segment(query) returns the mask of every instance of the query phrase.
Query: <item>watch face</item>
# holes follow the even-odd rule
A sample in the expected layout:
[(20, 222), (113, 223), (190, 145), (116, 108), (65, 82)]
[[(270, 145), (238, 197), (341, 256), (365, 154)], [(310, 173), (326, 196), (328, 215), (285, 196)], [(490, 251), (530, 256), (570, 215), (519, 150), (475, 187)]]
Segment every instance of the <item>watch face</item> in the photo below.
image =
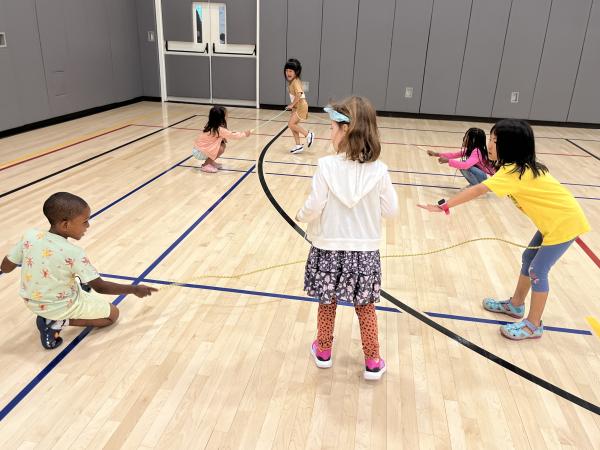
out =
[(446, 199), (442, 199), (438, 201), (437, 204), (441, 206), (442, 205), (447, 202), (444, 200)]

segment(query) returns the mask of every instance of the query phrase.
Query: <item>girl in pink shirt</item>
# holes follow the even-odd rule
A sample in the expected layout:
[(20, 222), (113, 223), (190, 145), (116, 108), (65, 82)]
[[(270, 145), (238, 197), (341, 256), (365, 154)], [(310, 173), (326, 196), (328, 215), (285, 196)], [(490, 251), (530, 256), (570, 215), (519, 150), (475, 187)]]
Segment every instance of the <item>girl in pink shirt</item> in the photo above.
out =
[(208, 121), (204, 128), (202, 133), (197, 137), (194, 143), (193, 156), (200, 160), (206, 160), (200, 169), (204, 172), (211, 173), (216, 173), (221, 166), (220, 164), (216, 163), (216, 159), (223, 154), (225, 150), (227, 139), (238, 139), (250, 136), (251, 132), (249, 129), (243, 132), (233, 132), (227, 129), (227, 124), (226, 120), (227, 112), (226, 108), (222, 106), (213, 106), (210, 111)]
[(431, 156), (438, 157), (438, 161), (441, 165), (446, 163), (451, 167), (458, 169), (467, 180), (470, 186), (478, 184), (490, 176), (494, 174), (496, 170), (494, 164), (489, 159), (486, 144), (486, 136), (484, 130), (477, 128), (470, 128), (465, 134), (463, 140), (463, 145), (461, 151), (440, 153), (429, 150), (427, 153)]

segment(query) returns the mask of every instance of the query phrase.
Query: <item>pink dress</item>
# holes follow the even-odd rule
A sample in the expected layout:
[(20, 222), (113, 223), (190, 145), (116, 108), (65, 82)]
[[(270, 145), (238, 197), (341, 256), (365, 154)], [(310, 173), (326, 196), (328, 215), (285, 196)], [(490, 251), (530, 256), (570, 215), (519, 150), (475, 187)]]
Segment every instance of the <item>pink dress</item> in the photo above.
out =
[(221, 144), (224, 140), (225, 142), (229, 139), (239, 139), (247, 136), (242, 132), (233, 132), (221, 126), (218, 130), (218, 135), (215, 135), (208, 132), (204, 132), (199, 135), (194, 142), (194, 147), (207, 157), (213, 160), (217, 158)]

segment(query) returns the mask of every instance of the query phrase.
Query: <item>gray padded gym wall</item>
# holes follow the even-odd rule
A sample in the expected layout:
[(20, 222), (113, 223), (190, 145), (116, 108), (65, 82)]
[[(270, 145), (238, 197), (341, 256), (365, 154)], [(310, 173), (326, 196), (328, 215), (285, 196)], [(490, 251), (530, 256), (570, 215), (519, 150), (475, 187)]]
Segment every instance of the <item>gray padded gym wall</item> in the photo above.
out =
[[(528, 118), (530, 110), (548, 22), (551, 0), (520, 0), (513, 1), (501, 65), (492, 113), (494, 117)], [(519, 92), (518, 103), (511, 103), (511, 92)]]
[(339, 100), (349, 95), (352, 91), (356, 34), (356, 26), (351, 25), (357, 23), (358, 7), (358, 0), (325, 0), (323, 4), (323, 10), (320, 69), (318, 105), (324, 106), (331, 100)]
[(394, 22), (395, 0), (370, 0), (366, 2), (359, 2), (354, 69), (353, 94), (368, 97), (377, 110), (384, 109), (385, 105), (392, 36)]
[(140, 62), (135, 0), (83, 0), (79, 1), (57, 0), (0, 0), (0, 31), (5, 32), (8, 46), (0, 49), (0, 130), (138, 97), (142, 95)]
[(579, 67), (576, 84), (568, 117), (568, 121), (579, 122), (585, 122), (600, 123), (600, 90), (598, 87), (598, 82), (600, 78), (600, 2), (595, 0), (593, 4), (587, 29), (586, 37)]
[(35, 0), (24, 0), (22, 1), (0, 1), (0, 31), (5, 32), (6, 36), (7, 47), (0, 50), (0, 130), (7, 129), (42, 120), (50, 116), (43, 63), (36, 20)]
[[(309, 105), (316, 105), (319, 93), (319, 69), (321, 42), (322, 4), (322, 0), (288, 0), (287, 23), (287, 58), (296, 58), (302, 63), (302, 80), (309, 83), (309, 88), (306, 96)], [(281, 60), (279, 71), (282, 77), (285, 60)], [(286, 101), (290, 102), (288, 97)]]
[[(50, 106), (53, 115), (62, 115), (106, 103), (111, 103), (112, 93), (111, 83), (104, 80), (112, 80), (112, 67), (110, 41), (107, 36), (109, 27), (107, 13), (103, 4), (92, 0), (78, 2), (45, 0), (38, 2), (38, 22), (43, 53)], [(97, 38), (104, 35), (104, 39)]]
[(260, 53), (259, 57), (260, 73), (259, 87), (260, 103), (282, 105), (287, 104), (286, 83), (283, 77), (283, 65), (286, 59), (286, 41), (285, 37), (287, 32), (287, 0), (261, 0), (260, 17)]
[[(158, 53), (155, 12), (153, 0), (136, 0), (137, 11), (138, 37), (140, 49), (140, 56), (141, 72), (143, 88), (143, 96), (160, 97), (160, 81)], [(154, 32), (154, 41), (149, 41), (148, 32)]]
[(423, 87), (420, 112), (424, 113), (441, 114), (454, 114), (455, 112), (468, 27), (472, 0), (438, 0), (434, 1)]
[[(110, 40), (110, 50), (113, 85), (113, 101), (119, 102), (131, 99), (131, 93), (136, 92), (138, 97), (143, 95), (143, 87), (139, 84), (142, 77), (140, 62), (140, 46), (137, 26), (132, 28), (132, 24), (137, 24), (136, 1), (105, 0), (108, 8), (107, 15)], [(97, 40), (97, 35), (92, 38)]]
[[(396, 2), (396, 8), (390, 62), (385, 109), (389, 111), (402, 111), (414, 113), (418, 113), (420, 105), (427, 47), (433, 3), (433, 0), (405, 0)], [(406, 87), (412, 88), (412, 98), (405, 97)]]
[(487, 117), (491, 116), (499, 70), (512, 0), (473, 0), (470, 20), (456, 108), (456, 115)]
[(539, 120), (560, 121), (566, 121), (576, 78), (578, 66), (585, 36), (592, 0), (553, 0), (551, 9), (549, 22), (536, 84), (530, 116)]

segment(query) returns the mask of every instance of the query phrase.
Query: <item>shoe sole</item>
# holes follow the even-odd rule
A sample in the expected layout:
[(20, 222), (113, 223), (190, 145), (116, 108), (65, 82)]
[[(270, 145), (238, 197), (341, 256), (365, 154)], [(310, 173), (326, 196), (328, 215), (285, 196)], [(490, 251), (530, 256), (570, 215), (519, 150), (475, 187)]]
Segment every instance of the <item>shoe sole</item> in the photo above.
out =
[(311, 355), (312, 355), (316, 365), (319, 368), (325, 369), (326, 368), (331, 368), (332, 366), (332, 357), (327, 361), (322, 361), (317, 357), (311, 346)]
[(312, 144), (314, 140), (314, 134), (311, 136), (313, 136), (310, 140), (309, 142), (307, 139), (307, 147), (308, 145), (309, 149)]
[(516, 341), (526, 340), (531, 339), (538, 339), (542, 337), (542, 335), (532, 335), (528, 337), (524, 337), (520, 338), (516, 337), (506, 334), (505, 333), (501, 327), (500, 329), (500, 334), (505, 338), (509, 340)]
[(365, 380), (372, 381), (376, 381), (380, 379), (387, 370), (387, 365), (377, 372), (372, 372), (365, 370), (363, 374)]
[(296, 154), (303, 153), (304, 150), (302, 148), (301, 150), (293, 151), (289, 152), (292, 154)]
[[(57, 348), (62, 344), (63, 340), (60, 336), (54, 339), (57, 343), (58, 344), (54, 347), (48, 347), (44, 346), (45, 342), (43, 334), (47, 329), (47, 327), (45, 323), (45, 319), (40, 317), (39, 315), (36, 319), (36, 326), (38, 329), (40, 333), (40, 340), (43, 348), (47, 350), (53, 350)], [(42, 319), (41, 321), (38, 319)]]

